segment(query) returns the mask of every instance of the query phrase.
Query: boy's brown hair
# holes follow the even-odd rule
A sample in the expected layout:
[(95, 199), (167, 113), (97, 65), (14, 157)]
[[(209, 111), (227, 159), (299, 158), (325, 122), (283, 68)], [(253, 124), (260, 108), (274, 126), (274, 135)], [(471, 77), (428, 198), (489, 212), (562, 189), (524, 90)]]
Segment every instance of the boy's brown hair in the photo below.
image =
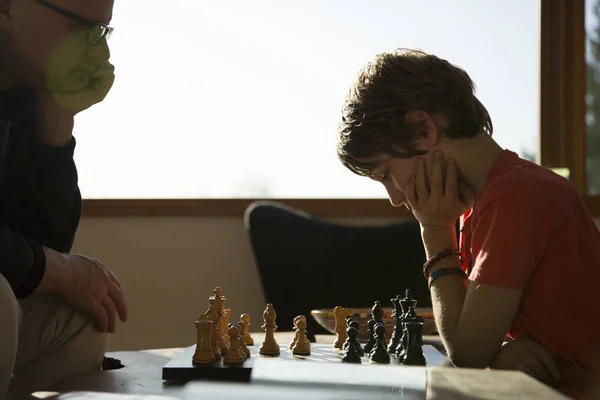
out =
[(470, 138), (482, 133), (492, 134), (493, 128), (491, 119), (486, 109), (474, 94), (475, 85), (465, 71), (434, 55), (417, 50), (399, 49), (393, 52), (379, 54), (361, 70), (356, 81), (347, 94), (342, 111), (342, 119), (338, 132), (338, 155), (343, 164), (353, 172), (360, 175), (369, 175), (373, 166), (359, 160), (382, 154), (400, 158), (408, 158), (425, 153), (412, 147), (419, 135), (422, 128), (421, 124), (407, 124), (405, 120), (408, 111), (421, 110), (431, 115), (441, 114), (447, 123), (443, 133), (449, 138)]

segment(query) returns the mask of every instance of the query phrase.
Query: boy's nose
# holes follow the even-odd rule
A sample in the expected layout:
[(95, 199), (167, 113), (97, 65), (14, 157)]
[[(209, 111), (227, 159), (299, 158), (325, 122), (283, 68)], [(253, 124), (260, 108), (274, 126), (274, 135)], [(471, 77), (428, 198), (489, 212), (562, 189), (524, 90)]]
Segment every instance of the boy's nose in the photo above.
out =
[(388, 196), (391, 204), (395, 207), (399, 207), (403, 205), (406, 200), (406, 199), (403, 193), (399, 190), (395, 188), (387, 188)]

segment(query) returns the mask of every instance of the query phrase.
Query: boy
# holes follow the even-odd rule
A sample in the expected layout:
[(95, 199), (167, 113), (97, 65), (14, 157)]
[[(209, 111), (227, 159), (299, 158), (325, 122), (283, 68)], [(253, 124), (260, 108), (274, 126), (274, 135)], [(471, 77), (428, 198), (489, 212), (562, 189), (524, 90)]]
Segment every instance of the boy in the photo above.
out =
[[(458, 367), (520, 369), (572, 396), (582, 396), (591, 390), (600, 362), (600, 308), (600, 292), (596, 289), (600, 276), (600, 233), (582, 200), (570, 182), (547, 169), (520, 158), (515, 153), (501, 148), (492, 138), (492, 121), (486, 109), (474, 94), (474, 85), (465, 71), (436, 56), (413, 50), (399, 50), (379, 55), (362, 70), (346, 98), (338, 138), (338, 155), (343, 164), (353, 172), (380, 181), (387, 190), (392, 206), (405, 205), (419, 221), (427, 258), (423, 271), (429, 284), (437, 327), (450, 359)], [(456, 237), (454, 223), (461, 217), (461, 238)]]

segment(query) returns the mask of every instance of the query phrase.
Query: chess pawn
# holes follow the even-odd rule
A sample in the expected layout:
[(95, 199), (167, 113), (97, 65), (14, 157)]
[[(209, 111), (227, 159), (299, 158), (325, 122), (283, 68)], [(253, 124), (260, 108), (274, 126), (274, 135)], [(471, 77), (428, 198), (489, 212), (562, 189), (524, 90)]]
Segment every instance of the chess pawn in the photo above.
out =
[(276, 356), (280, 355), (280, 348), (274, 337), (274, 333), (277, 328), (276, 323), (276, 317), (277, 315), (271, 303), (269, 303), (263, 314), (263, 319), (264, 323), (262, 327), (265, 331), (265, 338), (262, 345), (259, 349), (259, 353), (263, 355), (272, 356)]
[[(353, 317), (351, 316), (346, 316), (345, 320), (346, 326), (346, 332), (350, 325), (353, 321), (355, 321)], [(348, 346), (351, 340), (346, 333), (346, 339), (343, 344), (342, 349), (345, 350)], [(355, 326), (355, 327), (358, 331), (359, 328)]]
[(240, 320), (240, 321), (237, 322), (237, 324), (240, 329), (240, 347), (244, 354), (246, 358), (250, 357), (251, 353), (246, 344), (244, 340), (244, 338), (243, 331), (247, 329), (244, 322)]
[(422, 366), (426, 365), (426, 361), (423, 353), (422, 342), (422, 336), (423, 322), (405, 322), (406, 327), (408, 336), (408, 343), (404, 360), (404, 365), (418, 365)]
[(298, 332), (297, 325), (298, 320), (300, 320), (302, 316), (298, 316), (294, 318), (293, 322), (295, 335), (293, 339), (289, 344), (289, 349), (292, 349), (294, 345), (295, 345), (297, 341), (299, 336)]
[(349, 345), (345, 350), (345, 354), (343, 358), (342, 357), (342, 362), (347, 363), (361, 363), (362, 360), (357, 351), (356, 345), (358, 342), (357, 338), (358, 332), (354, 327), (349, 327), (346, 332), (349, 339)]
[(297, 340), (292, 349), (292, 353), (295, 355), (302, 355), (307, 356), (311, 354), (310, 343), (306, 336), (306, 328), (307, 324), (306, 319), (301, 318), (296, 321), (295, 326), (297, 333)]
[(245, 360), (247, 357), (245, 351), (243, 351), (242, 346), (241, 337), (241, 333), (242, 329), (239, 325), (230, 323), (228, 327), (227, 334), (229, 337), (229, 332), (228, 334), (229, 329), (235, 325), (238, 329), (239, 330), (239, 334), (238, 335), (240, 340), (239, 341), (238, 352)]
[[(307, 345), (308, 346), (310, 347), (310, 341), (306, 335), (306, 328), (304, 329), (305, 333), (304, 338)], [(306, 326), (308, 324), (306, 316), (302, 315), (300, 315), (298, 316), (306, 322)]]
[(375, 327), (375, 331), (376, 343), (374, 348), (369, 357), (372, 362), (377, 363), (386, 364), (390, 363), (390, 356), (386, 348), (385, 339), (385, 326), (381, 324), (377, 324)]
[(364, 349), (365, 353), (369, 353), (372, 351), (375, 344), (375, 325), (377, 324), (375, 320), (371, 318), (368, 322), (369, 339), (367, 343), (365, 344)]
[(381, 305), (380, 301), (375, 301), (374, 305), (372, 309), (372, 318), (378, 323), (384, 323), (383, 318), (383, 308)]
[(229, 350), (223, 359), (223, 364), (239, 364), (243, 363), (246, 357), (240, 347), (240, 329), (237, 325), (233, 324), (229, 328), (228, 333), (231, 338), (231, 345)]
[[(364, 356), (365, 352), (360, 343), (357, 336), (352, 340), (356, 341), (355, 346), (357, 352), (360, 357)], [(356, 329), (357, 333), (357, 335), (360, 330), (360, 326), (358, 321), (354, 320), (353, 320), (349, 323), (349, 327)]]
[(220, 342), (219, 347), (222, 353), (226, 353), (230, 346), (230, 338), (228, 332), (229, 325), (229, 321), (231, 314), (232, 309), (224, 309), (222, 315), (220, 319), (220, 333), (222, 334)]
[(213, 322), (209, 320), (206, 314), (201, 314), (195, 323), (197, 331), (197, 342), (195, 352), (191, 361), (195, 364), (212, 364), (217, 360), (215, 356), (211, 342), (211, 338), (213, 331)]
[(240, 318), (240, 319), (244, 324), (244, 326), (243, 339), (246, 346), (253, 346), (254, 344), (254, 340), (251, 336), (249, 332), (251, 327), (250, 316), (247, 314), (242, 314)]
[(353, 309), (345, 309), (340, 306), (336, 306), (334, 309), (335, 325), (334, 331), (336, 334), (336, 339), (334, 342), (334, 347), (340, 349), (341, 349), (343, 345), (347, 338), (347, 333), (346, 331), (347, 327), (345, 323), (345, 318), (348, 316), (353, 314)]
[(401, 337), (402, 333), (402, 319), (403, 313), (401, 309), (400, 300), (399, 296), (391, 300), (394, 306), (392, 316), (395, 322), (393, 332), (388, 349), (388, 353), (394, 354), (400, 342)]

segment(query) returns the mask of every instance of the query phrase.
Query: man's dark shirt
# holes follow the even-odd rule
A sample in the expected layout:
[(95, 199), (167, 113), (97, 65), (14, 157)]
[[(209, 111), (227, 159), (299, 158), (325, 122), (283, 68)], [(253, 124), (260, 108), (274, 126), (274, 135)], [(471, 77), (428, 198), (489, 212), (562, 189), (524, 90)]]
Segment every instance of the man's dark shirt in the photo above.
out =
[(70, 252), (79, 222), (81, 210), (81, 196), (78, 186), (77, 170), (73, 158), (75, 143), (74, 137), (66, 147), (58, 148), (45, 145), (37, 138), (34, 116), (34, 98), (30, 90), (19, 88), (0, 93), (0, 272), (10, 284), (17, 298), (24, 298), (31, 294), (39, 285), (45, 273), (46, 261), (42, 246), (50, 247), (60, 252)]

